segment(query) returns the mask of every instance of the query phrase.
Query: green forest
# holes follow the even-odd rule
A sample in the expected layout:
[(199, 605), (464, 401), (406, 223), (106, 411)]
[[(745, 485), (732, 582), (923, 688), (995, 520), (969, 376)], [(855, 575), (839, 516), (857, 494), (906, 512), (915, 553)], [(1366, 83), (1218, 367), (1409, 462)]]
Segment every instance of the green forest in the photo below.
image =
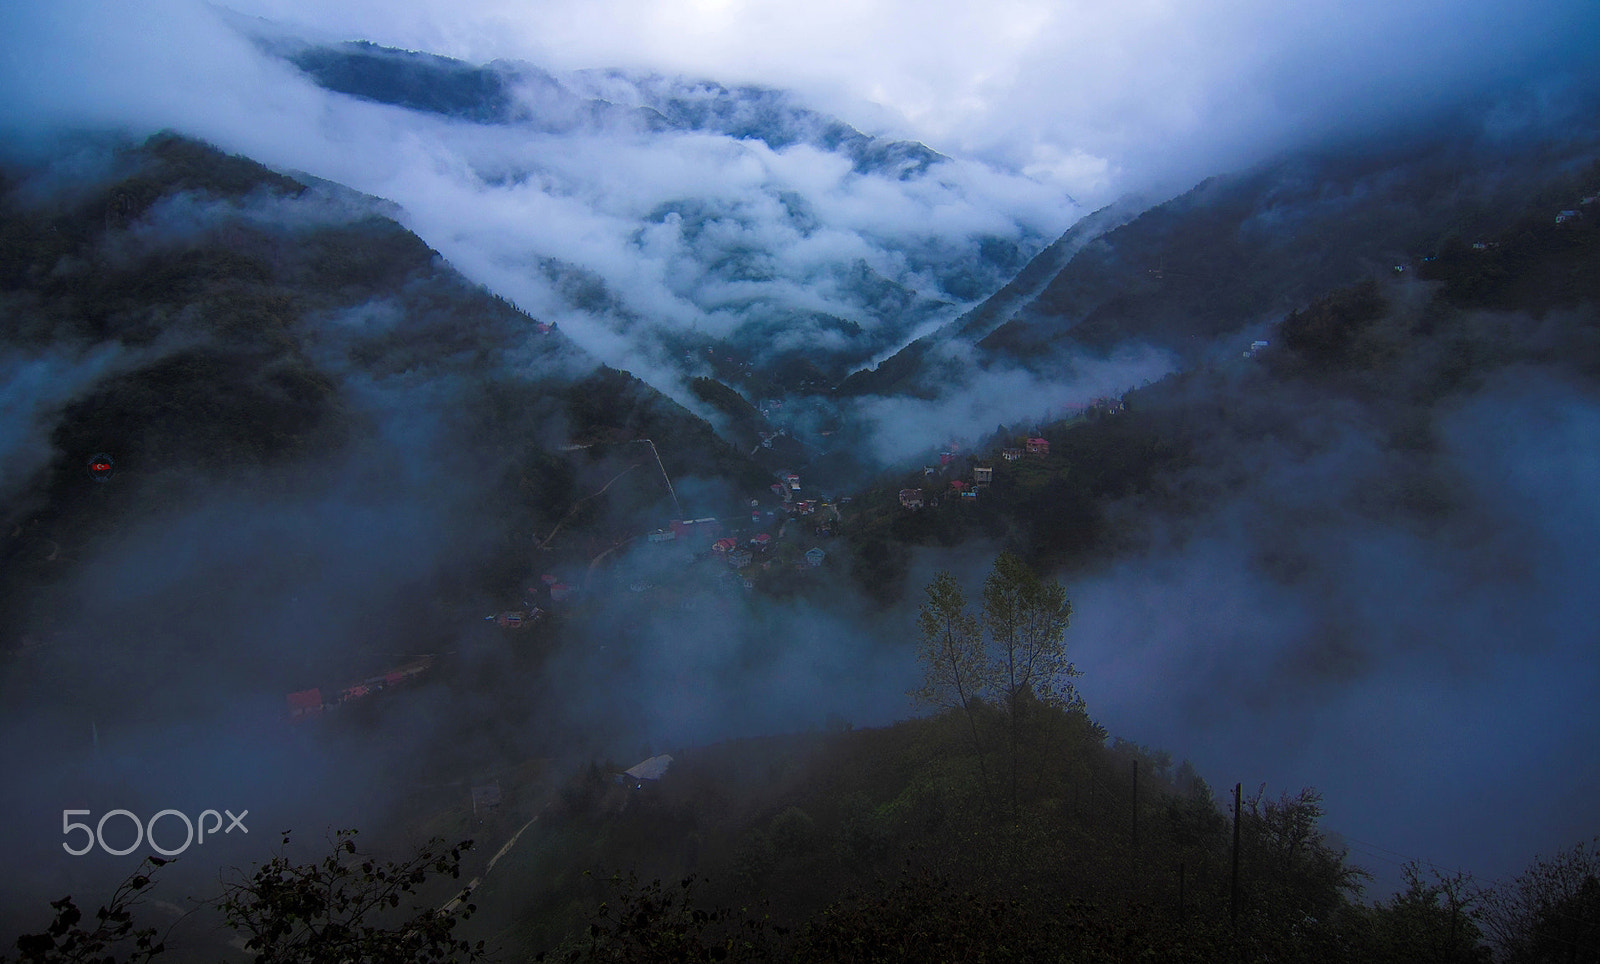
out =
[[(1524, 873), (1492, 884), (1412, 861), (1403, 868), (1403, 890), (1387, 896), (1366, 893), (1367, 874), (1322, 824), (1321, 798), (1313, 787), (1270, 794), (1264, 786), (1216, 791), (1185, 761), (1107, 735), (1077, 694), (1069, 655), (1071, 606), (1060, 586), (1042, 580), (1015, 556), (1001, 554), (973, 605), (947, 572), (925, 587), (916, 622), (924, 681), (916, 696), (936, 713), (883, 728), (857, 730), (838, 719), (823, 732), (734, 741), (686, 752), (660, 780), (625, 784), (599, 765), (573, 779), (540, 814), (533, 841), (512, 858), (535, 887), (462, 892), (463, 858), (473, 844), (433, 842), (401, 860), (383, 861), (358, 848), (354, 831), (338, 834), (324, 859), (299, 865), (279, 857), (229, 879), (215, 905), (258, 962), (525, 960), (587, 962), (793, 961), (802, 962), (1041, 961), (1594, 962), (1600, 954), (1600, 839), (1531, 859)], [(141, 918), (141, 898), (160, 892), (161, 860), (154, 858), (95, 911), (68, 897), (55, 902), (51, 926), (17, 940), (15, 961), (147, 961), (166, 952), (160, 933)]]
[[(1427, 531), (1460, 511), (1438, 445), (1444, 419), (1484, 382), (1524, 364), (1590, 386), (1600, 377), (1600, 343), (1590, 307), (1600, 295), (1600, 219), (1551, 219), (1547, 208), (1600, 187), (1600, 167), (1589, 167), (1497, 229), (1479, 222), (1343, 288), (1312, 281), (1266, 331), (1272, 347), (1212, 360), (1048, 421), (1005, 425), (925, 466), (901, 465), (813, 512), (810, 534), (780, 542), (732, 588), (709, 547), (662, 564), (679, 574), (717, 572), (719, 599), (822, 600), (848, 586), (883, 615), (904, 614), (885, 642), (914, 641), (921, 716), (867, 728), (834, 714), (823, 728), (677, 749), (664, 777), (636, 780), (599, 757), (480, 821), (455, 811), (417, 818), (437, 840), (407, 851), (341, 830), (312, 863), (277, 856), (229, 876), (203, 908), (257, 962), (436, 961), (1482, 962), (1591, 964), (1600, 960), (1600, 838), (1528, 857), (1523, 873), (1494, 881), (1412, 860), (1396, 893), (1380, 894), (1340, 841), (1316, 788), (1208, 782), (1191, 763), (1107, 732), (1077, 688), (1072, 605), (1060, 581), (1189, 535), (1188, 522), (1250, 481), (1250, 454), (1268, 449), (1304, 459), (1337, 444), (1301, 413), (1336, 406), (1370, 429), (1393, 469), (1363, 488), (1357, 512)], [(687, 391), (726, 421), (718, 431), (632, 374), (596, 363), (554, 329), (466, 280), (371, 200), (338, 195), (172, 134), (120, 146), (105, 182), (44, 206), (27, 200), (19, 173), (0, 181), (0, 276), (13, 312), (8, 344), (26, 350), (97, 346), (119, 361), (52, 413), (51, 453), (1, 519), (0, 603), (20, 614), (0, 627), (8, 652), (21, 625), (51, 627), (51, 593), (101, 541), (212, 489), (315, 491), (318, 471), (380, 437), (368, 390), (406, 398), (437, 391), (449, 472), (473, 476), (471, 519), (491, 532), (434, 590), (461, 600), (521, 598), (534, 564), (591, 571), (668, 520), (702, 511), (773, 522), (770, 469), (807, 449), (774, 433), (766, 415), (722, 378), (692, 378)], [(153, 910), (168, 870), (154, 857), (113, 892), (40, 900), (37, 923), (0, 960), (114, 962), (202, 959), (210, 948), (170, 946)], [(1204, 301), (1206, 330), (1278, 302), (1252, 287), (1211, 292), (1212, 260), (1253, 254), (1206, 246), (1203, 235), (1249, 215), (1229, 207), (1191, 223), (1166, 210), (1136, 222), (1132, 237), (1192, 231), (1163, 267), (1173, 313), (1149, 323), (1174, 339), (1182, 301)], [(689, 602), (640, 579), (635, 598), (582, 600), (519, 639), (518, 667), (554, 665), (567, 627), (605, 614)], [(1067, 277), (1044, 300), (1089, 319), (1074, 339), (1096, 348), (1118, 343), (1137, 319), (1114, 300), (1079, 306)], [(917, 550), (998, 546), (986, 572), (939, 570), (926, 585), (913, 584)], [(659, 479), (695, 478), (707, 510), (685, 511)], [(83, 463), (98, 452), (115, 454), (117, 485), (88, 482)], [(989, 340), (1001, 352), (1033, 350), (1032, 332), (1002, 326)], [(1260, 560), (1272, 577), (1291, 583), (1306, 565), (1288, 552)], [(131, 235), (167, 217), (182, 222), (147, 247)], [(802, 548), (826, 537), (828, 567), (805, 566)], [(1102, 243), (1073, 272), (1111, 263), (1115, 252)], [(797, 356), (792, 381), (818, 382), (823, 371)], [(273, 223), (250, 212), (290, 208), (303, 217)], [(1365, 208), (1361, 229), (1394, 216)]]

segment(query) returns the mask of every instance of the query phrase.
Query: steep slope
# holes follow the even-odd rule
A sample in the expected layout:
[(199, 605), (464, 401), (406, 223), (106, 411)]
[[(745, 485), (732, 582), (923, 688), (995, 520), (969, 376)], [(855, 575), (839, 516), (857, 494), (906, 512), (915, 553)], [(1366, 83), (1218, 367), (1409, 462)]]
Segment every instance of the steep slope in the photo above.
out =
[[(1072, 219), (1072, 200), (1026, 178), (940, 155), (925, 145), (869, 135), (778, 90), (610, 70), (557, 75), (524, 63), (474, 64), (361, 42), (322, 46), (278, 35), (257, 40), (323, 88), (359, 100), (358, 112), (384, 107), (385, 124), (405, 127), (453, 158), (466, 181), (447, 190), (484, 197), (497, 219), (515, 210), (556, 211), (568, 230), (543, 231), (516, 224), (492, 235), (470, 223), (418, 224), (425, 237), (519, 304), (531, 304), (605, 359), (663, 381), (716, 374), (752, 396), (820, 392), (872, 357), (999, 288)], [(712, 352), (738, 362), (725, 372), (708, 360)], [(393, 197), (408, 208), (432, 207), (425, 198)]]
[(909, 344), (875, 366), (854, 371), (836, 390), (843, 396), (905, 394), (932, 399), (940, 394), (944, 385), (960, 381), (963, 365), (961, 346), (977, 343), (1034, 301), (1090, 242), (1137, 216), (1146, 206), (1139, 199), (1127, 198), (1084, 217), (1032, 259), (998, 291), (956, 319)]
[[(47, 591), (93, 563), (106, 536), (223, 492), (317, 501), (342, 484), (358, 484), (373, 498), (405, 505), (429, 500), (469, 528), (503, 530), (506, 537), (444, 556), (466, 565), (453, 579), (470, 596), (525, 577), (533, 532), (548, 532), (604, 465), (598, 454), (612, 443), (655, 438), (667, 472), (759, 485), (766, 481), (698, 419), (631, 376), (600, 366), (560, 334), (466, 281), (388, 214), (388, 206), (327, 184), (296, 180), (179, 137), (163, 134), (142, 145), (80, 143), (79, 156), (97, 156), (104, 175), (94, 183), (53, 184), (48, 165), (21, 166), (8, 170), (0, 226), (0, 281), (12, 320), (1, 348), (11, 418), (0, 502), (5, 535), (0, 595), (16, 615), (4, 624), (6, 644), (67, 626)], [(102, 453), (115, 465), (109, 482), (91, 480), (86, 465)], [(572, 444), (601, 447), (575, 461), (556, 452)], [(460, 471), (458, 479), (424, 466), (442, 456)], [(663, 496), (640, 489), (641, 510)]]
[[(975, 372), (995, 368), (1046, 372), (1073, 357), (1110, 355), (1136, 348), (1156, 348), (1186, 365), (1240, 351), (1274, 319), (1330, 289), (1365, 277), (1404, 274), (1455, 239), (1473, 240), (1541, 196), (1560, 194), (1572, 174), (1600, 149), (1600, 133), (1585, 117), (1508, 137), (1494, 129), (1496, 114), (1485, 108), (1436, 126), (1282, 158), (1241, 173), (1211, 178), (1183, 195), (1083, 239), (1077, 226), (1057, 243), (1077, 242), (1049, 280), (1020, 301), (1004, 293), (971, 317), (1003, 315), (996, 326), (948, 326), (840, 386), (851, 394), (911, 394), (926, 397), (962, 391)], [(1052, 246), (1028, 270), (1044, 269)]]

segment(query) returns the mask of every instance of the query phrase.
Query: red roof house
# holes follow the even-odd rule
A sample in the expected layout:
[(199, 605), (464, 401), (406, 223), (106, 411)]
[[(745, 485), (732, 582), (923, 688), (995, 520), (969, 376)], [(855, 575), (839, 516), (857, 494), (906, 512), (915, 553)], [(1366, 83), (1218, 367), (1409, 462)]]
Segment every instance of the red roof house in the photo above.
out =
[(320, 689), (315, 688), (288, 694), (287, 699), (290, 721), (297, 721), (321, 715), (323, 706)]

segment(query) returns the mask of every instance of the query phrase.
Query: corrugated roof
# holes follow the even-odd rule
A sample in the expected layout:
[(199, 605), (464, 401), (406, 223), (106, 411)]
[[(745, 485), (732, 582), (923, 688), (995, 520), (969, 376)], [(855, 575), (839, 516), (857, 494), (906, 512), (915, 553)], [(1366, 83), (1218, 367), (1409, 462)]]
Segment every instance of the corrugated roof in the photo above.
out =
[(673, 761), (673, 757), (664, 754), (650, 758), (625, 771), (626, 775), (636, 780), (659, 780), (664, 774)]

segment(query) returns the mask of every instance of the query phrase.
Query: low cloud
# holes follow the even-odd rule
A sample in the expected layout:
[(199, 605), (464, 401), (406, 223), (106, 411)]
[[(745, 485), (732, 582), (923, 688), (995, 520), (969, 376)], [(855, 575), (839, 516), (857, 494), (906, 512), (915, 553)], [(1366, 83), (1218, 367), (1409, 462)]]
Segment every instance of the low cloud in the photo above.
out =
[[(1588, 797), (1600, 774), (1583, 741), (1600, 723), (1590, 694), (1600, 674), (1590, 630), (1600, 610), (1584, 587), (1592, 575), (1591, 548), (1599, 537), (1600, 403), (1590, 389), (1512, 371), (1441, 416), (1439, 452), (1432, 457), (1392, 450), (1365, 411), (1332, 407), (1312, 415), (1300, 440), (1259, 438), (1205, 454), (1206, 464), (1231, 467), (1229, 477), (1202, 485), (1217, 497), (1197, 519), (1153, 522), (1153, 548), (1070, 587), (1078, 615), (1072, 632), (1089, 705), (1112, 732), (1188, 755), (1215, 784), (1316, 785), (1326, 793), (1330, 825), (1355, 840), (1353, 858), (1379, 873), (1379, 893), (1398, 883), (1398, 854), (1466, 868), (1488, 878), (1518, 871), (1535, 852), (1549, 852), (1593, 831)], [(1292, 402), (1275, 398), (1233, 401), (1240, 410)]]
[[(1072, 415), (1100, 399), (1121, 397), (1127, 391), (1159, 379), (1175, 370), (1174, 360), (1161, 351), (1134, 348), (1104, 359), (1087, 356), (1063, 359), (1046, 374), (1004, 364), (966, 370), (936, 398), (866, 396), (858, 400), (852, 411), (870, 426), (870, 450), (881, 465), (892, 465), (921, 456), (950, 440), (976, 440), (993, 432), (996, 427), (1030, 421), (1040, 424)], [(965, 355), (962, 344), (951, 343), (945, 350)]]

